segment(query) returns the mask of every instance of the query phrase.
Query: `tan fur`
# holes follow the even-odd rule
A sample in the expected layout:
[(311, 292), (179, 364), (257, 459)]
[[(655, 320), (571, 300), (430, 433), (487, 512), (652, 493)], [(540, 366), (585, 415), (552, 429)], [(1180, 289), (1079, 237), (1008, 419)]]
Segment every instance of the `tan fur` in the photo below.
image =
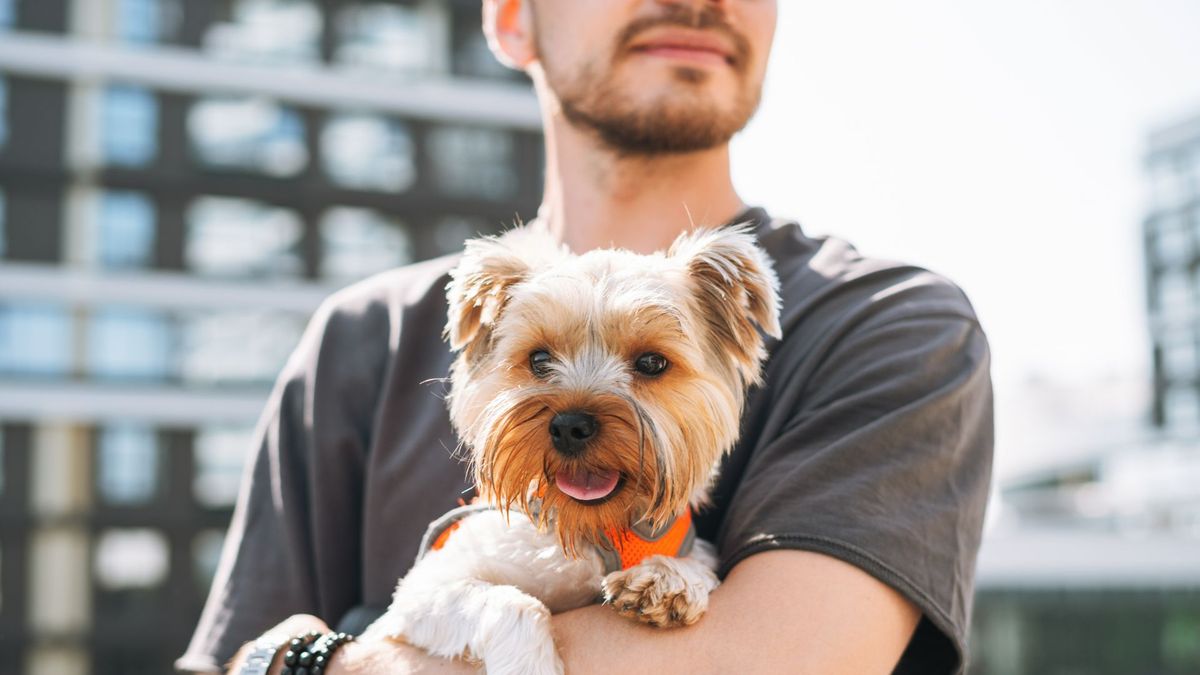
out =
[[(527, 509), (532, 496), (544, 499), (539, 528), (553, 523), (562, 546), (571, 553), (580, 541), (596, 544), (603, 532), (644, 520), (659, 525), (704, 499), (720, 458), (736, 440), (746, 387), (758, 383), (766, 351), (759, 330), (779, 336), (777, 280), (768, 259), (745, 227), (702, 230), (680, 236), (667, 253), (640, 255), (618, 250), (597, 250), (579, 256), (567, 254), (548, 234), (525, 226), (500, 236), (470, 242), (448, 288), (450, 312), (446, 335), (459, 354), (453, 365), (449, 401), (452, 422), (471, 453), (475, 478), (482, 495), (504, 509)], [(601, 503), (582, 503), (559, 491), (553, 479), (559, 469), (572, 462), (593, 470), (619, 470), (623, 482), (617, 492)], [(600, 421), (599, 433), (580, 458), (567, 459), (555, 450), (547, 429), (557, 411), (588, 411)], [(646, 377), (633, 368), (637, 358), (648, 351), (665, 355), (671, 366), (659, 377)], [(529, 355), (538, 349), (553, 356), (550, 376), (540, 379), (529, 368)]]

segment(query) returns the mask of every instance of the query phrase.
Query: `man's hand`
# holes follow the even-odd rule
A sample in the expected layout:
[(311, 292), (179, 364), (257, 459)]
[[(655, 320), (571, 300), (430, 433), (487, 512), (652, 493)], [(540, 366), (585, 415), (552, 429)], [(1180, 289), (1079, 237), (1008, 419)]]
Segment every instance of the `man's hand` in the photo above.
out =
[[(478, 675), (478, 669), (464, 662), (433, 657), (410, 645), (381, 641), (360, 643), (356, 641), (348, 643), (339, 649), (325, 671), (326, 675)], [(310, 631), (327, 632), (331, 630), (320, 618), (310, 615), (293, 615), (265, 633), (290, 637)], [(238, 675), (252, 646), (252, 642), (242, 647), (231, 662), (226, 675)], [(283, 667), (284, 649), (277, 653), (268, 675), (279, 675)]]

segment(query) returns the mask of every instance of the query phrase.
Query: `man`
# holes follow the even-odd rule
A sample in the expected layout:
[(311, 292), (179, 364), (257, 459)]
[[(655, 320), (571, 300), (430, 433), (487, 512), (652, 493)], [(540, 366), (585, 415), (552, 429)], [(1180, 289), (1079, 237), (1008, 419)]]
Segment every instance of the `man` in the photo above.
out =
[[(807, 237), (795, 223), (771, 220), (762, 209), (747, 209), (730, 181), (728, 143), (757, 107), (776, 20), (776, 0), (484, 0), (484, 27), (495, 55), (532, 76), (543, 109), (547, 157), (544, 200), (538, 215), (576, 252), (615, 244), (641, 253), (663, 248), (680, 232), (698, 224), (752, 221), (781, 278), (783, 340), (772, 344), (763, 386), (750, 392), (741, 440), (723, 466), (711, 508), (696, 516), (700, 535), (719, 546), (722, 581), (703, 620), (687, 629), (655, 630), (621, 618), (608, 607), (592, 606), (553, 617), (556, 642), (570, 673), (961, 673), (974, 569), (990, 475), (993, 430), (989, 347), (968, 300), (953, 283), (918, 267), (862, 257), (844, 240)], [(450, 508), (466, 484), (436, 380), (445, 376), (452, 356), (438, 335), (445, 320), (444, 289), (453, 256), (382, 274), (335, 296), (317, 313), (271, 396), (208, 605), (181, 669), (217, 670), (239, 646), (274, 625), (286, 633), (363, 625), (385, 608), (396, 581), (410, 567), (425, 524)], [(475, 672), (467, 663), (437, 660), (408, 647), (353, 643), (337, 654), (328, 673)]]

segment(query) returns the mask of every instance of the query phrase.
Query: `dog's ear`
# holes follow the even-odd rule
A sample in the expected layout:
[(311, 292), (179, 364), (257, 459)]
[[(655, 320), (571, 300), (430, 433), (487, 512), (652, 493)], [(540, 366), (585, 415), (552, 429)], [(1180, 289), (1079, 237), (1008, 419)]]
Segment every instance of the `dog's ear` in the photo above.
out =
[(564, 255), (565, 251), (545, 228), (535, 224), (515, 228), (497, 236), (485, 236), (467, 241), (461, 261), (450, 273), (451, 279), (447, 286), (448, 319), (443, 335), (454, 351), (465, 350), (469, 358), (486, 339), (505, 306), (512, 286), (526, 279), (533, 271)]
[(767, 355), (758, 327), (770, 337), (781, 337), (779, 283), (769, 257), (757, 244), (750, 225), (744, 224), (715, 229), (700, 229), (678, 236), (667, 255), (680, 261), (685, 267), (690, 287), (716, 353), (731, 355), (737, 370), (747, 384), (760, 383), (761, 364)]

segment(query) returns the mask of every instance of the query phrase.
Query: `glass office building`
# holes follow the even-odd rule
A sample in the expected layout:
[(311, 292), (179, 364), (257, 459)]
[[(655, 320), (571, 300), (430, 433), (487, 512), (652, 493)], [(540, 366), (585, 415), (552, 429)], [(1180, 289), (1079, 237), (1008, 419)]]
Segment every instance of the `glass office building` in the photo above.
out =
[[(1146, 301), (1153, 370), (1146, 386), (1118, 384), (1122, 389), (1143, 389), (1144, 422), (1137, 436), (1075, 434), (1075, 447), (1046, 448), (1063, 457), (1003, 485), (997, 525), (983, 547), (973, 629), (974, 673), (985, 675), (1056, 673), (1185, 675), (1200, 672), (1200, 377), (1197, 348), (1200, 337), (1200, 117), (1163, 128), (1150, 135), (1144, 164), (1148, 187), (1142, 231), (1146, 277)], [(1049, 393), (1041, 405), (1062, 414), (1080, 405), (1080, 395), (1102, 408), (1104, 399), (1119, 393), (1095, 385), (1086, 392)], [(1130, 406), (1128, 391), (1120, 391), (1116, 401)]]
[(1164, 129), (1152, 135), (1145, 163), (1148, 179), (1147, 211), (1143, 227), (1147, 281), (1147, 302), (1151, 316), (1150, 333), (1153, 346), (1154, 388), (1154, 422), (1159, 427), (1177, 430), (1200, 430), (1200, 373), (1197, 352), (1200, 341), (1200, 117)]
[(253, 427), (272, 382), (318, 303), (336, 289), (378, 271), (455, 251), (467, 237), (532, 217), (540, 196), (543, 158), (536, 103), (525, 79), (494, 62), (479, 30), (479, 0), (0, 0), (0, 673), (168, 673), (191, 633), (216, 565)]

